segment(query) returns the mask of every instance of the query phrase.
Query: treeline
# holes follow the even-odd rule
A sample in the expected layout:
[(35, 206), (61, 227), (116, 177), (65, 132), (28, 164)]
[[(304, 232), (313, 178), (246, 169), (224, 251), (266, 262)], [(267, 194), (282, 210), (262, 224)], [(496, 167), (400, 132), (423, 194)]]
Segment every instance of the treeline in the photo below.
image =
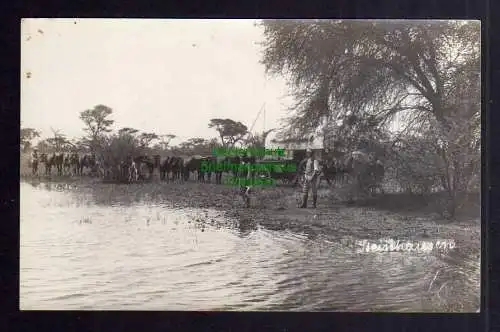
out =
[[(83, 123), (83, 129), (87, 135), (79, 139), (70, 139), (61, 131), (52, 129), (52, 136), (38, 142), (36, 146), (41, 153), (68, 152), (92, 153), (97, 155), (109, 164), (117, 164), (128, 156), (149, 155), (159, 155), (163, 157), (174, 155), (178, 156), (211, 155), (213, 150), (217, 148), (229, 148), (238, 145), (250, 148), (264, 148), (265, 139), (270, 131), (257, 135), (252, 135), (245, 124), (229, 119), (212, 119), (207, 126), (214, 129), (219, 135), (209, 139), (201, 138), (191, 138), (174, 146), (170, 142), (178, 136), (171, 134), (162, 134), (150, 132), (142, 132), (136, 128), (124, 127), (116, 131), (111, 130), (115, 122), (112, 118), (113, 111), (110, 107), (103, 105), (98, 105), (93, 108), (80, 112), (79, 118)], [(32, 143), (34, 139), (40, 137), (41, 132), (33, 128), (21, 128), (21, 150), (28, 153), (33, 147)]]
[[(424, 194), (436, 189), (446, 192), (446, 200), (443, 205), (448, 215), (453, 216), (467, 198), (467, 193), (478, 190), (480, 182), (480, 111), (480, 23), (470, 21), (422, 21), (292, 20), (263, 20), (265, 38), (263, 62), (268, 73), (286, 77), (296, 101), (286, 122), (285, 129), (278, 134), (282, 140), (301, 139), (322, 124), (326, 143), (338, 158), (347, 152), (362, 148), (376, 154), (382, 159), (391, 179), (409, 193)], [(401, 128), (397, 134), (389, 130), (394, 120), (399, 120)]]

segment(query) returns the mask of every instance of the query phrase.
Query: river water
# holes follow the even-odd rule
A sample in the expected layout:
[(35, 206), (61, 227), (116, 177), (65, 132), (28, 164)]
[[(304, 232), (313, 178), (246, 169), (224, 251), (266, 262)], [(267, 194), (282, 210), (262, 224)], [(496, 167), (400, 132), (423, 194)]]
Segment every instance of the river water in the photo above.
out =
[[(264, 228), (248, 229), (215, 210), (175, 209), (165, 202), (145, 199), (139, 202), (132, 202), (125, 197), (116, 196), (104, 186), (99, 190), (77, 190), (65, 186), (48, 184), (34, 185), (21, 182), (20, 209), (20, 310), (260, 310), (339, 311), (443, 311), (460, 294), (463, 304), (454, 310), (474, 312), (479, 305), (479, 262), (477, 257), (454, 259), (452, 254), (446, 255), (399, 252), (360, 254), (342, 242), (283, 231), (272, 231)], [(442, 288), (456, 282), (459, 275), (465, 275), (458, 287), (446, 293)], [(439, 301), (434, 300), (439, 289)]]

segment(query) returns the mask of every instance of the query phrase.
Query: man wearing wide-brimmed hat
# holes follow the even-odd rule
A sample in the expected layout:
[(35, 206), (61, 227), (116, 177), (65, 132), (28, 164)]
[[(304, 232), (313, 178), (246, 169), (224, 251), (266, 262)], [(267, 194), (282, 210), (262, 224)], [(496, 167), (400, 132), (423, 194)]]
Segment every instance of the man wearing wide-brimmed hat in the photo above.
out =
[(312, 189), (313, 199), (313, 208), (316, 208), (317, 200), (317, 191), (319, 176), (321, 171), (320, 167), (319, 162), (315, 157), (311, 149), (306, 149), (306, 165), (304, 175), (304, 180), (302, 188), (302, 203), (300, 208), (307, 208), (307, 204), (309, 189)]

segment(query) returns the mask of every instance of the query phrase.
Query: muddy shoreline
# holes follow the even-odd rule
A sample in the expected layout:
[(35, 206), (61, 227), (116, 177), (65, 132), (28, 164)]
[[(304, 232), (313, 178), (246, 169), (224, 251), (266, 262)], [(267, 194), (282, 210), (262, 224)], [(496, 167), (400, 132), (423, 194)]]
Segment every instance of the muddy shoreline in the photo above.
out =
[(421, 209), (410, 211), (392, 211), (374, 206), (349, 205), (333, 198), (331, 189), (319, 189), (318, 208), (299, 209), (297, 205), (300, 198), (300, 189), (284, 186), (255, 188), (251, 195), (251, 208), (245, 208), (237, 187), (194, 182), (182, 183), (168, 183), (155, 181), (133, 184), (106, 184), (95, 178), (29, 178), (23, 177), (22, 181), (69, 188), (74, 190), (97, 191), (107, 189), (111, 198), (114, 193), (124, 193), (133, 201), (149, 200), (167, 202), (174, 208), (196, 208), (217, 210), (230, 219), (237, 220), (239, 228), (252, 229), (259, 225), (271, 230), (287, 230), (308, 235), (310, 237), (322, 236), (332, 240), (348, 237), (371, 240), (389, 238), (397, 240), (430, 241), (438, 239), (455, 241), (457, 250), (480, 255), (480, 219), (476, 217), (463, 218), (457, 221), (449, 222), (435, 214), (426, 212)]

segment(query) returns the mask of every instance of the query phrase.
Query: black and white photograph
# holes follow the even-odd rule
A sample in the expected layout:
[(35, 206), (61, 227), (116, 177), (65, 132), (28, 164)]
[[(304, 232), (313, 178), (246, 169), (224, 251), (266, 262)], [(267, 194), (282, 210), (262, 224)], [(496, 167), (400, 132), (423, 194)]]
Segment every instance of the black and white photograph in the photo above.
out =
[(256, 311), (401, 312), (480, 313), (481, 267), (481, 21), (469, 20), (214, 19), (117, 19), (23, 18), (21, 22), (20, 225), (19, 310)]

